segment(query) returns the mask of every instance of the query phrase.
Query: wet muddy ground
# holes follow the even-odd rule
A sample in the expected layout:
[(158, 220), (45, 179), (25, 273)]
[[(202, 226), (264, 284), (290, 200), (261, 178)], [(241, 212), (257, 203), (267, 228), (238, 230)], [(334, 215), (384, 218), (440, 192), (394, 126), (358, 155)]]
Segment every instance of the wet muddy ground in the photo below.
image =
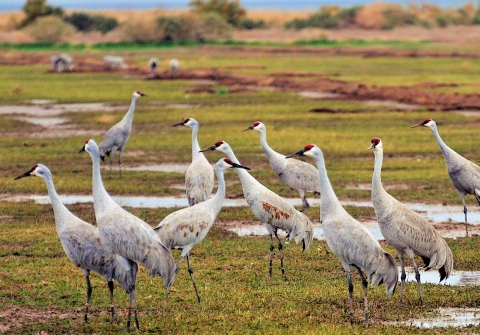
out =
[[(336, 95), (336, 99), (384, 102), (388, 101), (407, 106), (423, 106), (430, 110), (437, 110), (444, 111), (457, 110), (480, 111), (480, 94), (461, 94), (430, 92), (423, 89), (436, 88), (443, 84), (425, 82), (414, 86), (393, 86), (385, 87), (347, 82), (330, 78), (317, 73), (295, 72), (281, 72), (264, 75), (246, 75), (232, 74), (231, 67), (217, 68), (209, 68), (190, 70), (182, 69), (178, 71), (160, 70), (153, 76), (149, 76), (150, 70), (147, 66), (141, 67), (130, 65), (125, 69), (116, 69), (106, 66), (100, 58), (88, 55), (76, 56), (73, 72), (106, 72), (121, 71), (126, 76), (139, 76), (149, 80), (202, 80), (213, 81), (222, 86), (228, 88), (229, 93), (246, 92), (263, 87), (267, 87), (290, 92), (313, 92)], [(322, 48), (300, 47), (277, 48), (231, 47), (237, 52), (302, 53), (310, 53), (330, 55), (357, 55), (365, 57), (446, 57), (479, 58), (480, 52), (451, 52), (408, 50), (398, 50), (374, 48)], [(52, 54), (44, 53), (32, 53), (0, 52), (0, 65), (27, 65), (38, 64), (49, 65)], [(193, 87), (194, 92), (201, 91), (215, 93), (209, 85)], [(310, 77), (310, 80), (298, 80), (306, 77)], [(198, 48), (207, 50), (212, 47), (206, 47)], [(70, 72), (63, 72), (64, 76)]]

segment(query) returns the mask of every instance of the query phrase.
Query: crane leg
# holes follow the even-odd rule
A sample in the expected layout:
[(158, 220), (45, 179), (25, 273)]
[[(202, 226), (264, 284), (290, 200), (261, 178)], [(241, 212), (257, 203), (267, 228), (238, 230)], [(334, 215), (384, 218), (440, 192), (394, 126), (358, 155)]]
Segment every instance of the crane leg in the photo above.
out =
[(87, 291), (87, 298), (85, 306), (84, 322), (88, 322), (88, 313), (89, 305), (92, 293), (92, 287), (90, 281), (89, 275), (86, 275)]
[(137, 312), (136, 298), (135, 289), (133, 289), (130, 293), (128, 311), (128, 315), (126, 331), (130, 333), (131, 325), (131, 317), (132, 307), (134, 311), (134, 313), (135, 324), (137, 331), (141, 331), (140, 330)]
[(108, 285), (110, 294), (111, 310), (111, 316), (112, 318), (111, 323), (114, 323), (115, 321), (115, 316), (114, 299), (114, 285), (113, 281), (108, 281)]
[(367, 300), (368, 287), (368, 283), (359, 267), (356, 267), (357, 270), (360, 275), (362, 281), (362, 285), (364, 292), (364, 301), (365, 321), (365, 326), (368, 327), (369, 321), (368, 298)]
[(353, 325), (353, 292), (354, 286), (352, 281), (351, 276), (350, 270), (346, 270), (347, 279), (348, 283), (349, 299), (349, 310), (350, 320), (350, 324)]
[(467, 214), (467, 208), (464, 203), (464, 208), (465, 220), (466, 236), (467, 238), (468, 236), (468, 229)]
[(424, 306), (424, 301), (423, 299), (421, 286), (420, 275), (418, 268), (414, 259), (414, 257), (413, 253), (409, 252), (407, 252), (407, 254), (411, 260), (415, 271), (415, 278), (417, 282), (417, 287), (419, 295), (419, 297), (421, 304), (422, 309)]
[(270, 236), (270, 252), (269, 269), (269, 277), (272, 278), (272, 270), (273, 256), (274, 246), (273, 241), (273, 237), (271, 233)]
[(122, 173), (121, 169), (122, 159), (121, 161), (122, 150), (120, 150), (119, 153), (119, 158), (118, 162), (119, 172), (120, 179), (122, 179)]
[(281, 264), (282, 278), (285, 279), (286, 279), (284, 265), (283, 259), (284, 260), (283, 250), (283, 246), (279, 237), (278, 236), (276, 230), (275, 232), (275, 236), (277, 240), (278, 243), (279, 255), (280, 260)]
[(301, 212), (303, 212), (307, 210), (310, 206), (305, 196), (302, 197), (302, 202), (303, 206)]
[(196, 283), (194, 279), (194, 273), (193, 269), (190, 264), (189, 252), (186, 256), (188, 265), (188, 270), (191, 277), (191, 278), (197, 297), (199, 304), (201, 301), (197, 288)]
[(403, 298), (404, 290), (406, 275), (404, 261), (404, 255), (403, 253), (399, 253), (399, 257), (401, 266), (401, 285), (400, 298), (400, 302), (403, 303)]
[[(180, 265), (184, 257), (185, 256), (180, 256), (180, 257), (177, 263), (175, 271), (175, 276), (177, 275), (179, 271)], [(165, 302), (166, 302), (171, 291), (172, 286), (169, 286), (167, 290), (167, 293), (165, 298)]]

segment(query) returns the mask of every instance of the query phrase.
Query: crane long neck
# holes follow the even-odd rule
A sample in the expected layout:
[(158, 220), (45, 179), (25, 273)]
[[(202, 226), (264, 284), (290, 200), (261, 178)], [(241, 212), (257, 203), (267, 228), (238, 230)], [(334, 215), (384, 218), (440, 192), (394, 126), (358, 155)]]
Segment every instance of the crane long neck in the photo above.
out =
[(51, 176), (44, 178), (47, 187), (48, 193), (52, 206), (54, 213), (57, 231), (61, 228), (63, 222), (68, 222), (68, 217), (73, 215), (65, 206), (61, 201), (57, 193)]
[(134, 112), (135, 110), (136, 100), (133, 96), (131, 102), (129, 109), (122, 120), (122, 122), (130, 125), (132, 124)]
[(94, 205), (95, 214), (97, 219), (97, 224), (100, 217), (106, 212), (108, 207), (116, 206), (116, 204), (111, 198), (108, 194), (104, 187), (102, 180), (100, 168), (100, 158), (98, 153), (91, 153), (92, 163), (93, 163), (92, 176), (92, 191), (93, 195)]
[(192, 127), (192, 156), (193, 158), (201, 156), (204, 156), (203, 153), (199, 152), (201, 149), (198, 142), (198, 138), (197, 137), (199, 128), (198, 125), (196, 125)]
[(285, 163), (285, 156), (280, 154), (274, 150), (269, 146), (267, 142), (267, 138), (266, 129), (263, 129), (263, 130), (259, 132), (260, 136), (260, 140), (262, 148), (267, 156), (270, 162), (274, 161), (278, 161), (280, 163)]
[(385, 189), (383, 187), (381, 179), (381, 172), (383, 160), (383, 150), (376, 150), (374, 151), (375, 159), (374, 170), (372, 178), (372, 200), (375, 200), (376, 196), (383, 194), (381, 193), (386, 193)]
[(328, 177), (323, 154), (320, 150), (314, 157), (318, 169), (320, 181), (321, 199), (321, 221), (322, 221), (331, 214), (337, 213), (341, 211), (345, 211), (341, 205), (332, 187)]
[[(247, 170), (240, 168), (238, 168), (234, 170), (236, 170), (241, 182), (243, 191), (245, 192), (247, 190), (252, 186), (259, 182), (253, 177), (250, 174)], [(224, 152), (227, 156), (229, 158), (235, 163), (240, 164), (240, 163), (231, 149)]]
[(225, 198), (226, 188), (224, 176), (224, 172), (221, 168), (216, 168), (215, 170), (217, 177), (217, 190), (215, 194), (210, 200), (212, 202), (214, 211), (216, 216), (218, 215), (223, 205), (223, 202)]
[(437, 128), (436, 125), (435, 125), (430, 128), (444, 156), (448, 156), (453, 150), (447, 146), (440, 136)]

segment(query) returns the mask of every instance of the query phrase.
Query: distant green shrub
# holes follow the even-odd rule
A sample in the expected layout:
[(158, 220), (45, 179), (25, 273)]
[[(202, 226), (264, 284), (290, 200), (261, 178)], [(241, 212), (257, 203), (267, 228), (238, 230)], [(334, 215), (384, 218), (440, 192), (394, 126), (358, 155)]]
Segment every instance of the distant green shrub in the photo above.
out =
[(200, 20), (192, 27), (195, 31), (195, 41), (208, 41), (220, 39), (226, 39), (231, 38), (232, 32), (232, 26), (222, 17), (216, 13), (208, 13), (200, 16)]
[(332, 29), (336, 29), (340, 27), (340, 19), (334, 14), (329, 10), (322, 8), (320, 11), (313, 14), (305, 20), (301, 19), (295, 19), (286, 23), (284, 28), (291, 29), (317, 28)]
[(75, 26), (78, 31), (86, 32), (95, 30), (104, 33), (106, 33), (114, 29), (118, 26), (118, 21), (114, 18), (109, 18), (102, 15), (91, 15), (87, 13), (81, 12), (75, 12), (68, 16), (64, 17), (65, 21), (70, 23)]
[(54, 7), (47, 4), (47, 0), (26, 0), (24, 5), (23, 5), (22, 9), (26, 16), (24, 20), (20, 23), (19, 28), (23, 28), (32, 23), (38, 18), (40, 17), (54, 15), (59, 17), (63, 16), (64, 10), (60, 7)]
[(186, 17), (179, 16), (177, 17), (159, 17), (157, 20), (157, 25), (161, 36), (161, 40), (166, 41), (182, 41), (195, 39), (194, 38), (192, 26), (192, 20), (187, 20)]
[(36, 21), (25, 28), (29, 33), (38, 42), (64, 42), (67, 37), (71, 36), (75, 32), (75, 28), (70, 24), (63, 21), (60, 17), (54, 16), (46, 16), (35, 19)]
[(242, 19), (246, 17), (246, 11), (241, 5), (239, 0), (191, 0), (188, 6), (192, 7), (193, 11), (198, 14), (216, 13), (225, 19), (228, 23), (233, 25), (237, 27)]
[(257, 21), (247, 18), (245, 19), (243, 19), (239, 22), (238, 27), (240, 29), (248, 30), (257, 29), (266, 29), (267, 27), (267, 25), (264, 20), (255, 20)]
[(162, 35), (158, 28), (157, 23), (153, 22), (137, 20), (135, 21), (129, 21), (122, 25), (121, 29), (122, 41), (125, 42), (133, 42), (138, 43), (153, 42), (162, 40)]

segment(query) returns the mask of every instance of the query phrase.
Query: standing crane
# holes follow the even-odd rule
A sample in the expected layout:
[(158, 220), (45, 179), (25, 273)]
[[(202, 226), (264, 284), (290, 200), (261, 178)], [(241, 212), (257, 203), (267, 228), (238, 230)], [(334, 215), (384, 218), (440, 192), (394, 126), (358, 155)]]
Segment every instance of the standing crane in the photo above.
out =
[(465, 201), (465, 195), (469, 194), (474, 195), (480, 206), (480, 167), (462, 156), (447, 146), (439, 135), (435, 121), (427, 119), (411, 127), (413, 128), (423, 126), (429, 128), (432, 132), (443, 154), (449, 176), (453, 184), (457, 190), (463, 202), (465, 219), (466, 236), (468, 237), (468, 232), (467, 209)]
[(305, 192), (314, 192), (314, 194), (320, 194), (319, 178), (317, 170), (314, 166), (305, 162), (298, 160), (289, 160), (285, 159), (285, 156), (275, 151), (268, 145), (266, 137), (266, 127), (262, 122), (257, 121), (242, 131), (255, 130), (260, 134), (261, 145), (267, 157), (274, 172), (286, 186), (297, 191), (302, 200), (303, 205), (301, 211), (303, 212), (310, 207), (310, 206), (305, 196)]
[(151, 58), (148, 63), (149, 67), (150, 67), (151, 71), (149, 75), (150, 79), (151, 78), (155, 77), (156, 73), (155, 71), (159, 64), (159, 59), (157, 58)]
[[(296, 210), (290, 203), (267, 188), (260, 183), (244, 169), (238, 169), (236, 170), (241, 182), (245, 198), (252, 212), (259, 220), (263, 222), (268, 232), (270, 239), (270, 247), (269, 276), (272, 277), (272, 267), (274, 246), (273, 241), (273, 234), (278, 242), (279, 257), (281, 264), (282, 277), (286, 279), (283, 260), (283, 246), (280, 239), (277, 234), (279, 229), (287, 232), (287, 240), (294, 240), (297, 244), (302, 241), (303, 249), (303, 253), (307, 250), (313, 239), (313, 226), (309, 218), (304, 214)], [(201, 151), (211, 151), (216, 150), (222, 152), (235, 163), (240, 164), (233, 151), (229, 145), (223, 141), (219, 141), (212, 146)]]
[(131, 132), (132, 124), (136, 100), (140, 97), (147, 95), (136, 90), (132, 95), (132, 100), (129, 109), (123, 119), (108, 130), (104, 136), (99, 146), (100, 158), (105, 162), (105, 156), (110, 156), (110, 172), (109, 176), (111, 177), (112, 169), (113, 157), (116, 151), (120, 152), (118, 162), (120, 178), (121, 178), (121, 164), (122, 162), (121, 157)]
[(175, 74), (176, 76), (178, 69), (179, 71), (180, 64), (179, 60), (174, 58), (175, 59), (171, 59), (169, 63), (171, 69)]
[(179, 123), (172, 125), (172, 127), (181, 126), (186, 126), (192, 128), (192, 161), (186, 172), (185, 180), (186, 184), (186, 194), (190, 207), (196, 204), (207, 200), (213, 190), (214, 180), (214, 175), (213, 168), (204, 155), (200, 150), (200, 147), (198, 143), (197, 136), (199, 128), (199, 124), (194, 118), (187, 118)]
[(197, 297), (199, 304), (201, 301), (195, 282), (192, 268), (190, 264), (190, 259), (189, 255), (192, 248), (203, 240), (207, 234), (221, 210), (225, 196), (226, 189), (224, 175), (224, 171), (230, 168), (238, 168), (250, 170), (249, 168), (232, 162), (229, 158), (219, 159), (215, 166), (218, 183), (217, 193), (211, 198), (205, 201), (172, 213), (163, 219), (154, 229), (159, 237), (167, 248), (181, 250), (181, 254), (176, 266), (176, 274), (178, 273), (182, 260), (186, 256), (188, 265), (188, 269)]
[[(80, 219), (70, 212), (62, 203), (55, 189), (51, 172), (47, 167), (41, 164), (37, 164), (27, 172), (15, 178), (15, 180), (26, 177), (35, 176), (42, 178), (45, 182), (47, 187), (49, 197), (53, 208), (57, 233), (63, 248), (67, 256), (73, 264), (80, 268), (85, 275), (87, 287), (87, 297), (85, 307), (84, 322), (88, 322), (88, 312), (92, 289), (90, 281), (90, 272), (93, 271), (97, 273), (107, 281), (110, 293), (111, 311), (112, 324), (115, 320), (115, 312), (113, 295), (114, 287), (113, 280), (116, 280), (120, 285), (130, 296), (130, 303), (135, 300), (135, 285), (138, 268), (136, 264), (121, 256), (112, 252), (101, 240), (98, 228)], [(130, 331), (130, 311), (127, 323), (127, 331)], [(129, 303), (129, 310), (133, 307)]]
[(452, 253), (447, 243), (427, 220), (409, 208), (387, 193), (383, 187), (381, 179), (381, 173), (383, 158), (383, 146), (382, 141), (378, 138), (372, 138), (369, 150), (373, 149), (375, 157), (374, 173), (372, 179), (372, 194), (371, 194), (373, 205), (378, 221), (380, 229), (386, 241), (394, 247), (399, 256), (401, 267), (401, 284), (400, 301), (403, 302), (404, 287), (406, 275), (404, 261), (405, 252), (411, 260), (415, 271), (415, 275), (420, 301), (423, 308), (424, 306), (421, 287), (420, 274), (413, 255), (419, 255), (425, 263), (425, 270), (434, 269), (438, 270), (440, 274), (440, 282), (448, 278), (453, 270), (453, 258)]
[[(302, 150), (287, 156), (287, 158), (305, 155), (313, 158), (318, 168), (321, 190), (321, 212), (320, 217), (326, 241), (330, 248), (337, 256), (345, 269), (348, 282), (350, 313), (350, 323), (353, 324), (353, 283), (351, 277), (351, 271), (352, 267), (356, 269), (360, 275), (364, 292), (365, 323), (368, 327), (369, 316), (367, 294), (368, 282), (370, 282), (373, 287), (385, 283), (387, 296), (394, 294), (398, 279), (398, 271), (397, 266), (392, 256), (383, 250), (378, 242), (361, 223), (348, 214), (339, 201), (335, 194), (328, 177), (323, 153), (319, 147), (313, 144), (308, 144)], [(364, 276), (362, 270), (367, 273), (367, 281)]]
[[(109, 249), (118, 254), (133, 262), (138, 263), (146, 267), (150, 276), (160, 275), (164, 282), (164, 286), (167, 288), (171, 286), (173, 282), (175, 274), (175, 265), (173, 257), (156, 234), (152, 227), (142, 220), (130, 213), (126, 211), (114, 202), (105, 189), (102, 181), (100, 167), (100, 155), (98, 145), (92, 140), (87, 140), (79, 152), (87, 151), (92, 159), (92, 190), (95, 215), (101, 238)], [(137, 328), (139, 330), (136, 305), (136, 299), (131, 303), (133, 304)]]

